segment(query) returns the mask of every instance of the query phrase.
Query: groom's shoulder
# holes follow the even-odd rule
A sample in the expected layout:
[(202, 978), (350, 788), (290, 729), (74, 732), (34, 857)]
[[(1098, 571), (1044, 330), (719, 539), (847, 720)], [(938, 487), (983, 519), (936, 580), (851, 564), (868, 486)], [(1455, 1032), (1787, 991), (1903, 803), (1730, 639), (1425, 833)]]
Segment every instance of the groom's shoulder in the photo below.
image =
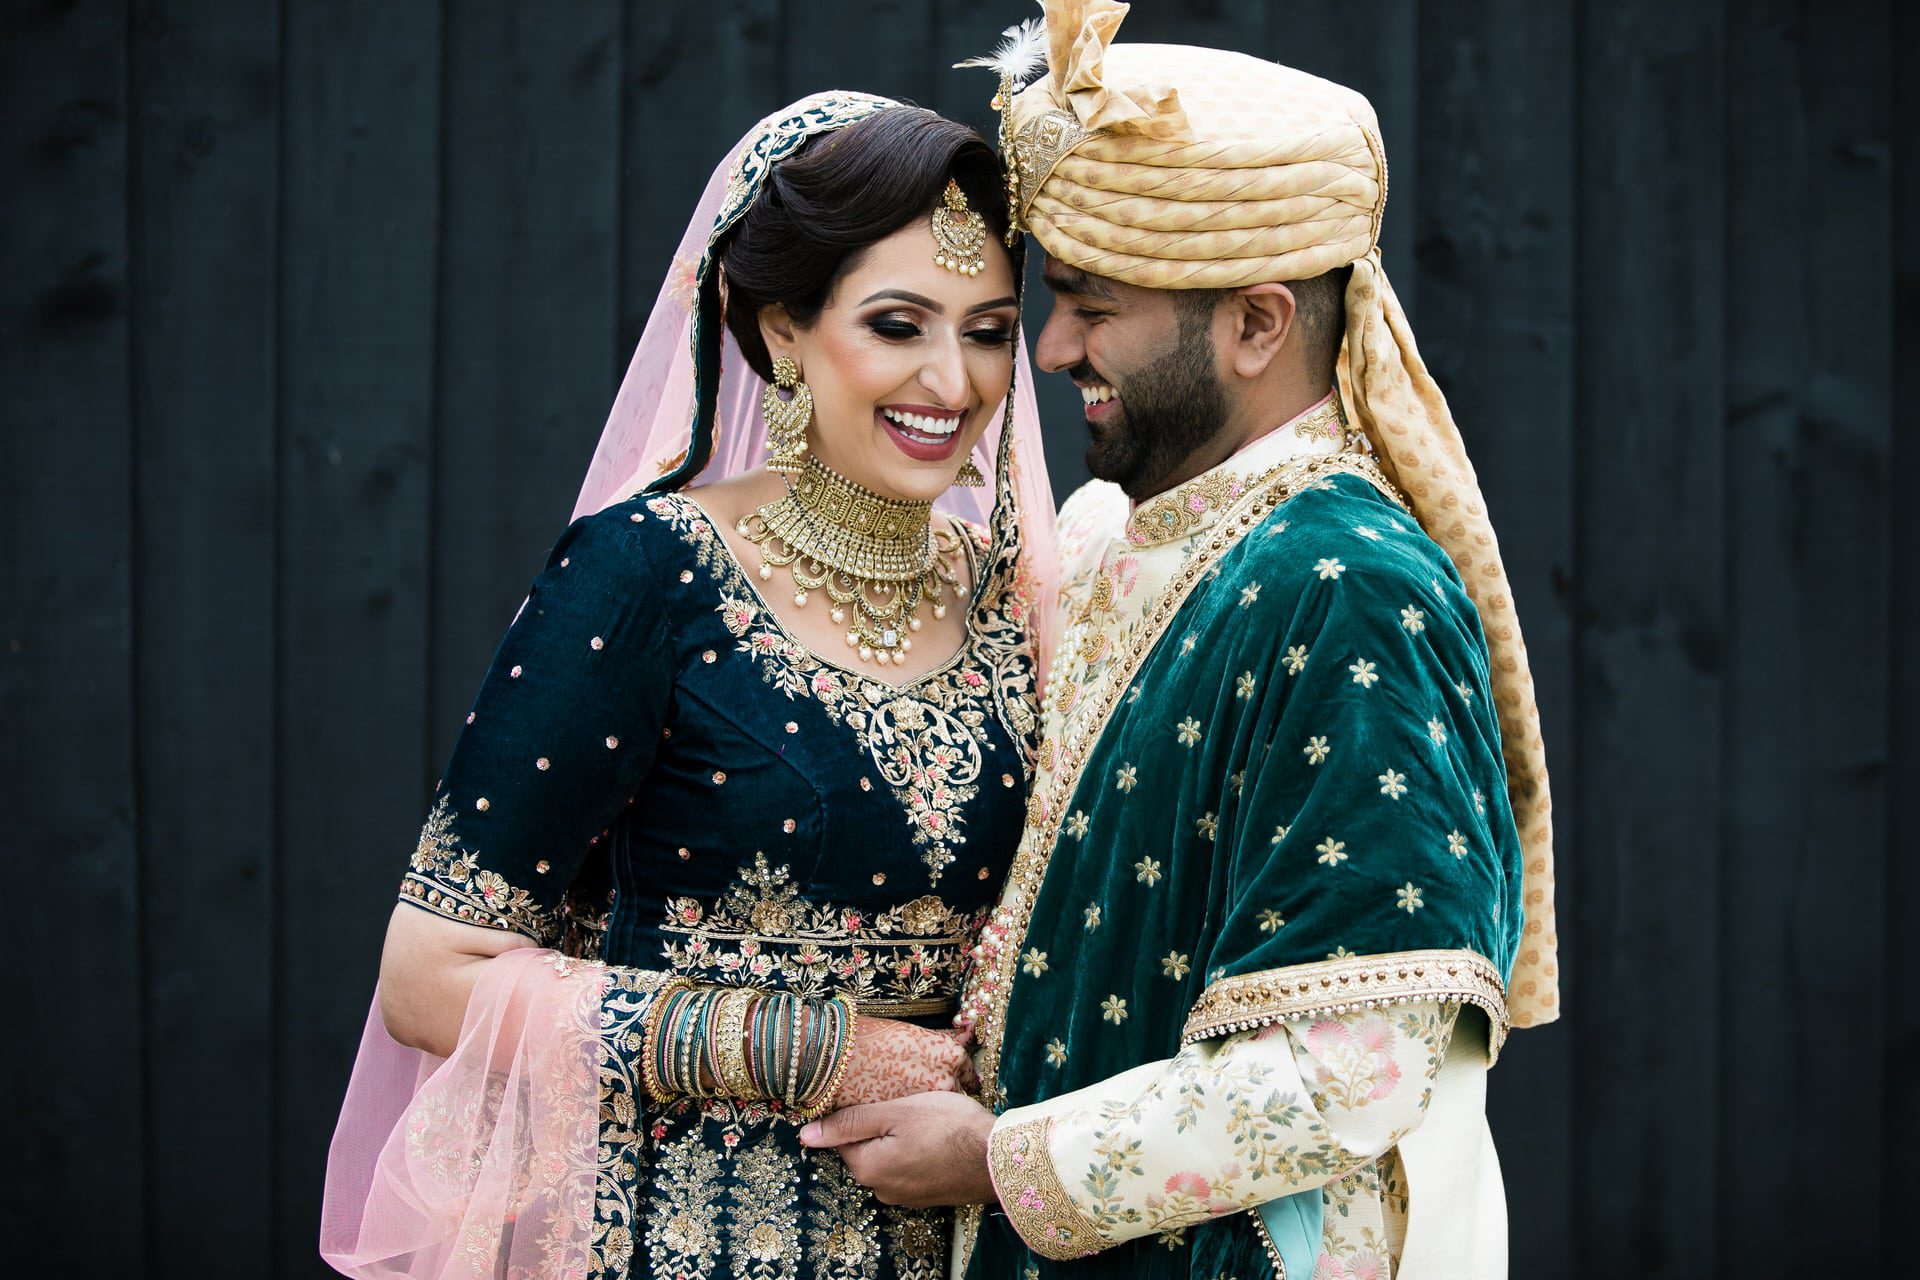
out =
[(1123, 490), (1111, 482), (1092, 479), (1074, 491), (1061, 506), (1057, 519), (1059, 547), (1063, 565), (1072, 560), (1082, 551), (1090, 547), (1103, 551), (1107, 540), (1121, 535), (1132, 508)]
[(1436, 575), (1453, 576), (1452, 566), (1413, 517), (1360, 476), (1341, 474), (1315, 481), (1277, 505), (1243, 540), (1239, 559), (1245, 571), (1257, 573), (1303, 568), (1302, 581), (1334, 581), (1348, 574), (1382, 583), (1400, 582), (1427, 583)]

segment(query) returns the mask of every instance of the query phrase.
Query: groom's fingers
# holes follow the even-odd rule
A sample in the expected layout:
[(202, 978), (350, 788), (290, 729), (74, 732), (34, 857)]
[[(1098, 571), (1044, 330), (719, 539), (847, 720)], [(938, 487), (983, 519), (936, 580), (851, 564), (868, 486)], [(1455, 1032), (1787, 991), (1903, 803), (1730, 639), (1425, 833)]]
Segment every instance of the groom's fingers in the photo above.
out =
[(803, 1126), (799, 1135), (802, 1145), (812, 1148), (837, 1147), (868, 1140), (886, 1134), (888, 1126), (887, 1103), (855, 1104)]

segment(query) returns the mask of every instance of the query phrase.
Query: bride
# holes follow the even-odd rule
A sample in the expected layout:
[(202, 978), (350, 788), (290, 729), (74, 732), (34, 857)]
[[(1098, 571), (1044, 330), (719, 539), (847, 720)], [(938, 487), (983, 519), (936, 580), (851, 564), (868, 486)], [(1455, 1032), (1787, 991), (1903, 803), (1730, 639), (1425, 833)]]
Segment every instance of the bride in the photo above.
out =
[(982, 137), (930, 111), (839, 91), (798, 101), (757, 125), (713, 175), (617, 398), (575, 514), (500, 645), (436, 793), (389, 926), (377, 995), (331, 1152), (321, 1245), (328, 1262), (351, 1275), (940, 1277), (947, 1267), (947, 1216), (878, 1204), (832, 1153), (801, 1149), (797, 1124), (834, 1106), (975, 1084), (962, 1041), (946, 1027), (976, 931), (998, 892), (1024, 819), (1039, 675), (1032, 624), (1052, 580), (1052, 511), (1018, 336), (1019, 260), (1005, 245), (1004, 174)]

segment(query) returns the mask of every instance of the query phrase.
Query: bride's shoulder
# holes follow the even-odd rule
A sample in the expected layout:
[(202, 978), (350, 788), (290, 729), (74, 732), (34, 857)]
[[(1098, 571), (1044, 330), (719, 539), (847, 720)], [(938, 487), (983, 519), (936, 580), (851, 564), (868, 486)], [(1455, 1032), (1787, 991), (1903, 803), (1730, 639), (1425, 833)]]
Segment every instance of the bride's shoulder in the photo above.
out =
[(584, 569), (637, 586), (656, 576), (670, 578), (694, 552), (690, 544), (702, 535), (711, 536), (710, 523), (698, 507), (678, 493), (647, 494), (642, 492), (576, 519), (567, 531), (555, 553), (558, 558), (580, 561)]

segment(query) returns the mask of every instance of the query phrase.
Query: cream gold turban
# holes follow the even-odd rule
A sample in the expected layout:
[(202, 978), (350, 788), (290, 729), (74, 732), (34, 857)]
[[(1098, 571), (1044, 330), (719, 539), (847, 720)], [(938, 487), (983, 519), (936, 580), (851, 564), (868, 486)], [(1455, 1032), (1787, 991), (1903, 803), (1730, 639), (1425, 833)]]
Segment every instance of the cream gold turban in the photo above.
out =
[(1150, 288), (1224, 288), (1309, 278), (1352, 264), (1338, 382), (1348, 409), (1428, 533), (1452, 558), (1479, 610), (1489, 647), (1511, 802), (1524, 850), (1524, 933), (1507, 996), (1514, 1026), (1539, 1025), (1559, 1015), (1549, 784), (1533, 684), (1505, 570), (1476, 476), (1444, 398), (1419, 356), (1409, 325), (1381, 266), (1377, 240), (1389, 183), (1375, 112), (1362, 94), (1328, 81), (1238, 53), (1186, 46), (1111, 43), (1129, 5), (1112, 0), (1043, 0), (1048, 73), (1002, 106), (1013, 213), (1053, 258), (1096, 275)]

